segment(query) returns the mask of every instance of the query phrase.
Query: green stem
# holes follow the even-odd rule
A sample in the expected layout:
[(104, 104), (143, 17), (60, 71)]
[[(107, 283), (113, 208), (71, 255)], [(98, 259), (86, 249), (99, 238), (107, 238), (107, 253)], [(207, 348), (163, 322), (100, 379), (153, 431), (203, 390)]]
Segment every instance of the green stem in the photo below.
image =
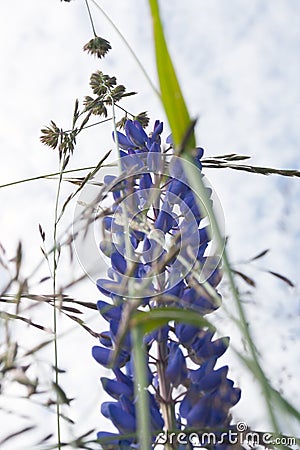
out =
[(86, 5), (89, 17), (93, 32), (94, 36), (97, 37), (97, 36), (94, 24), (91, 13), (88, 2), (88, 0), (85, 0)]
[(134, 387), (135, 385), (135, 396), (137, 400), (136, 412), (138, 431), (138, 439), (140, 446), (140, 450), (149, 450), (151, 447), (151, 435), (149, 423), (149, 397), (147, 387), (148, 384), (147, 379), (147, 361), (145, 349), (143, 343), (143, 339), (144, 335), (141, 326), (134, 326), (131, 331), (131, 334), (133, 346), (134, 366), (135, 380)]
[[(174, 409), (171, 403), (171, 388), (170, 384), (166, 379), (167, 357), (167, 347), (166, 342), (160, 342), (158, 345), (158, 355), (157, 370), (159, 382), (159, 394), (163, 401), (160, 403), (165, 426), (165, 432), (168, 434), (175, 430), (174, 422), (175, 423)], [(167, 440), (165, 447), (167, 450), (171, 450), (173, 447)]]
[[(135, 385), (135, 394), (137, 401), (137, 412), (138, 440), (141, 450), (149, 450), (151, 446), (150, 417), (149, 410), (149, 402), (147, 386), (147, 364), (146, 353), (143, 344), (143, 333), (141, 327), (136, 326), (132, 328), (131, 333), (133, 347), (135, 374), (134, 387)], [(129, 232), (129, 222), (125, 202), (122, 203), (122, 213), (125, 244), (125, 254), (127, 265), (127, 270), (130, 274), (133, 263), (134, 264)], [(135, 288), (133, 284), (133, 279), (129, 275), (128, 286), (128, 295), (126, 307), (124, 311), (124, 318), (128, 313), (128, 321), (132, 313), (136, 310), (138, 303), (134, 301)], [(115, 110), (115, 104), (112, 96), (111, 96), (113, 120), (114, 132), (116, 147), (118, 155), (118, 165), (120, 175), (123, 171), (122, 168), (120, 151), (117, 131), (116, 127)]]
[(64, 174), (82, 171), (95, 169), (96, 166), (88, 166), (88, 167), (73, 169), (47, 174), (42, 175), (29, 178), (15, 181), (6, 184), (0, 185), (0, 189), (1, 188), (12, 186), (31, 181), (50, 178), (56, 176), (62, 175)]
[(152, 89), (158, 97), (160, 97), (160, 93), (152, 81), (148, 74), (143, 65), (130, 45), (124, 36), (112, 20), (105, 12), (95, 0), (91, 0), (92, 2), (95, 6), (101, 12), (111, 25), (120, 37), (126, 46), (142, 72)]
[[(57, 287), (56, 282), (56, 278), (58, 262), (59, 257), (57, 253), (58, 246), (57, 237), (57, 229), (58, 221), (59, 201), (61, 189), (64, 163), (64, 157), (60, 162), (60, 169), (55, 204), (54, 218), (53, 239), (53, 320), (54, 342), (54, 357), (55, 379), (55, 385), (58, 386), (59, 384), (58, 361), (58, 350), (57, 327), (57, 304), (56, 293)], [(60, 415), (60, 401), (59, 396), (57, 391), (56, 400), (56, 407), (57, 429), (57, 440), (58, 450), (62, 449), (61, 448), (61, 438)]]

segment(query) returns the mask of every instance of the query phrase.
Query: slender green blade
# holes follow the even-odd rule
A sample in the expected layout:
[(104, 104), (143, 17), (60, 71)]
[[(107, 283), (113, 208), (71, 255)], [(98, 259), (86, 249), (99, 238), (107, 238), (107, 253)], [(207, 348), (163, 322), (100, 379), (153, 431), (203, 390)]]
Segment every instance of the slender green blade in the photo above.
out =
[(148, 384), (147, 379), (147, 360), (145, 348), (141, 343), (143, 340), (143, 329), (139, 326), (135, 326), (132, 330), (133, 349), (135, 374), (135, 396), (137, 400), (136, 406), (137, 412), (137, 420), (139, 445), (141, 450), (149, 450), (151, 447), (151, 441), (150, 410), (148, 392), (147, 388)]
[[(157, 0), (149, 0), (150, 7), (152, 16), (154, 40), (155, 44), (156, 62), (161, 94), (161, 99), (165, 109), (172, 132), (173, 140), (175, 147), (179, 147), (182, 142), (191, 123), (188, 111), (175, 71), (167, 46), (160, 17), (158, 2)], [(195, 138), (192, 132), (186, 146), (189, 148), (195, 148)]]
[[(175, 148), (179, 148), (184, 162), (184, 169), (191, 187), (197, 195), (203, 200), (212, 222), (213, 233), (218, 243), (218, 247), (222, 249), (223, 243), (223, 239), (219, 225), (207, 197), (207, 194), (202, 180), (198, 175), (194, 174), (193, 165), (194, 162), (189, 150), (196, 147), (192, 124), (184, 99), (168, 49), (164, 34), (159, 11), (158, 0), (149, 0), (152, 17), (157, 69), (161, 93), (161, 98), (172, 132)], [(223, 253), (223, 266), (228, 278), (232, 294), (235, 301), (239, 317), (240, 326), (246, 341), (249, 347), (251, 364), (247, 366), (254, 374), (261, 386), (263, 391), (271, 423), (275, 431), (278, 432), (279, 428), (277, 419), (273, 409), (272, 400), (276, 399), (277, 403), (281, 405), (281, 410), (294, 417), (298, 418), (299, 412), (294, 409), (279, 393), (274, 391), (267, 378), (261, 366), (258, 354), (254, 344), (248, 324), (244, 307), (239, 297), (239, 293), (234, 280), (228, 256), (225, 247)], [(159, 323), (163, 323), (164, 318), (152, 318), (152, 324), (144, 324), (144, 330), (150, 328)], [(187, 134), (190, 130), (189, 139), (187, 139)], [(243, 361), (243, 356), (239, 354), (240, 357)]]
[(142, 326), (144, 333), (148, 333), (166, 324), (171, 321), (177, 321), (181, 323), (187, 323), (191, 325), (196, 326), (200, 328), (206, 327), (210, 328), (214, 328), (210, 323), (199, 314), (197, 312), (193, 311), (176, 308), (166, 307), (168, 308), (156, 308), (146, 312), (141, 311), (137, 311), (131, 320), (131, 326), (135, 327), (138, 326)]

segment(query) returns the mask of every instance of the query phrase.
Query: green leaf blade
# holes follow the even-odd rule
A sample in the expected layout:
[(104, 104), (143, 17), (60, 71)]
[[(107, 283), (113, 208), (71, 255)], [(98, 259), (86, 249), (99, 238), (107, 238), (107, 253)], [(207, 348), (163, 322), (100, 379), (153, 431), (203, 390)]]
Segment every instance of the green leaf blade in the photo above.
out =
[[(165, 109), (172, 132), (173, 140), (175, 147), (179, 147), (183, 140), (190, 125), (191, 121), (185, 101), (177, 77), (168, 49), (164, 34), (159, 11), (158, 0), (149, 0), (153, 24), (153, 31), (155, 46), (156, 62), (161, 94), (161, 99)], [(192, 133), (188, 142), (188, 148), (194, 148), (196, 147), (194, 134)]]
[(132, 317), (131, 322), (131, 327), (142, 327), (144, 333), (146, 334), (152, 331), (165, 325), (171, 321), (176, 321), (181, 323), (185, 323), (202, 328), (206, 327), (211, 329), (214, 328), (206, 319), (195, 311), (185, 310), (178, 308), (165, 307), (167, 308), (155, 308), (147, 312), (139, 311)]

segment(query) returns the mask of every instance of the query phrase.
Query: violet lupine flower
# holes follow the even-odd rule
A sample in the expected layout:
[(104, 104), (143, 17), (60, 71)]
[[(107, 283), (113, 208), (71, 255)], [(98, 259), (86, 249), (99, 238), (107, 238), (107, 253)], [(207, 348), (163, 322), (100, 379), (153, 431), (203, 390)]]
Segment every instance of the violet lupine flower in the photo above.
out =
[[(187, 309), (203, 316), (213, 312), (218, 306), (193, 274), (209, 264), (210, 272), (206, 280), (215, 290), (216, 298), (222, 297), (215, 289), (222, 278), (217, 264), (212, 264), (206, 254), (210, 241), (207, 225), (203, 225), (205, 214), (189, 185), (180, 160), (168, 151), (162, 152), (161, 141), (162, 123), (156, 120), (152, 134), (147, 135), (139, 122), (128, 120), (125, 125), (125, 134), (118, 132), (113, 137), (120, 147), (122, 177), (105, 176), (104, 182), (109, 185), (113, 203), (111, 209), (112, 213), (103, 220), (104, 238), (99, 247), (110, 260), (106, 279), (99, 279), (96, 286), (108, 300), (98, 300), (98, 311), (108, 323), (108, 329), (100, 334), (100, 346), (92, 347), (93, 358), (102, 366), (109, 367), (118, 342), (117, 337), (126, 304), (130, 300), (127, 291), (128, 277), (133, 278), (140, 309), (146, 310), (170, 305), (183, 310)], [(215, 338), (214, 330), (193, 326), (187, 323), (171, 322), (165, 326), (146, 335), (144, 341), (148, 354), (148, 389), (150, 409), (151, 429), (154, 444), (156, 435), (164, 430), (188, 432), (189, 428), (216, 431), (229, 428), (231, 423), (230, 409), (239, 401), (240, 391), (227, 376), (228, 366), (216, 368), (216, 364), (229, 345), (229, 338)], [(137, 429), (134, 375), (131, 337), (129, 331), (118, 349), (112, 370), (115, 378), (101, 378), (102, 388), (113, 400), (103, 402), (101, 409), (102, 415), (111, 421), (116, 429), (116, 433), (98, 432), (98, 438), (103, 439), (102, 448), (127, 449), (138, 447), (135, 435)], [(203, 148), (197, 148), (194, 155), (194, 162), (201, 175)], [(131, 248), (131, 262), (126, 253), (126, 234)], [(121, 218), (125, 210), (127, 217), (128, 230)], [(172, 417), (165, 417), (166, 405)]]

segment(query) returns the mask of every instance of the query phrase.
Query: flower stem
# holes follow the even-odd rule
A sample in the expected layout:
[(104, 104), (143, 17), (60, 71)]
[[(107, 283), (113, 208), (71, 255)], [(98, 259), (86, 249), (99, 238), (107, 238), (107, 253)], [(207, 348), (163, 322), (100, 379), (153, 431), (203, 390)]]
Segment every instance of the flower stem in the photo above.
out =
[(88, 0), (85, 0), (86, 5), (89, 17), (93, 32), (94, 36), (97, 37), (97, 36), (94, 24), (91, 13), (90, 8), (88, 2)]
[[(147, 376), (147, 366), (146, 353), (143, 344), (143, 332), (141, 328), (137, 326), (132, 328), (131, 333), (133, 345), (135, 376), (134, 386), (135, 390), (135, 396), (137, 400), (136, 410), (137, 418), (137, 426), (138, 440), (141, 450), (149, 450), (151, 447), (151, 442), (150, 419)], [(130, 273), (133, 263), (133, 258), (129, 232), (129, 224), (125, 201), (122, 207), (122, 213), (125, 244), (125, 253), (128, 273)], [(138, 302), (134, 302), (135, 289), (131, 275), (128, 281), (128, 295), (126, 307), (129, 317), (138, 306)], [(118, 157), (119, 173), (122, 174), (122, 169), (121, 156), (116, 126), (115, 105), (113, 97), (111, 96), (113, 120), (114, 132), (116, 146)]]
[[(174, 410), (173, 406), (171, 402), (171, 385), (167, 380), (165, 375), (166, 373), (167, 349), (166, 342), (164, 341), (158, 343), (158, 355), (157, 370), (159, 382), (159, 393), (162, 400), (161, 405), (162, 415), (164, 420), (165, 426), (165, 430), (167, 434), (175, 429), (175, 421)], [(175, 448), (167, 440), (165, 447), (168, 450)]]
[[(55, 386), (58, 387), (59, 376), (58, 369), (58, 352), (57, 329), (57, 308), (56, 289), (57, 291), (56, 279), (57, 269), (59, 256), (57, 252), (58, 249), (57, 234), (59, 200), (62, 182), (63, 170), (65, 160), (63, 157), (60, 162), (60, 166), (59, 177), (56, 196), (55, 205), (54, 217), (53, 240), (53, 319), (54, 341), (54, 357), (55, 379)], [(56, 398), (56, 408), (57, 430), (57, 446), (58, 450), (62, 449), (61, 448), (61, 438), (60, 415), (60, 401), (57, 389), (56, 390), (57, 393)]]
[(136, 411), (138, 430), (138, 439), (140, 447), (140, 450), (149, 450), (151, 447), (151, 435), (149, 423), (149, 400), (147, 386), (147, 373), (146, 366), (147, 368), (146, 353), (144, 347), (140, 345), (143, 341), (143, 329), (139, 326), (133, 327), (131, 332), (133, 344), (135, 383), (134, 382), (135, 390), (135, 396), (137, 399)]
[(105, 12), (95, 0), (91, 0), (91, 1), (95, 6), (101, 12), (111, 25), (118, 34), (128, 49), (134, 59), (145, 77), (147, 80), (152, 89), (159, 98), (160, 94), (158, 90), (151, 79), (143, 65), (130, 45), (124, 36), (112, 20)]

